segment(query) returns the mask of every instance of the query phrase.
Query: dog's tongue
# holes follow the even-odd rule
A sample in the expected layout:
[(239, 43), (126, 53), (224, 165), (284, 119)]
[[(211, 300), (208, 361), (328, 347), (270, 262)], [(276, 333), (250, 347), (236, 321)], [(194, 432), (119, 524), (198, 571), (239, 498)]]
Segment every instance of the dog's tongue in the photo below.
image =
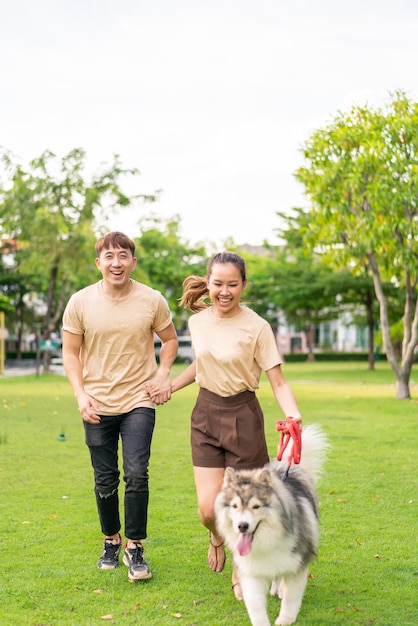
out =
[(252, 548), (252, 535), (250, 534), (245, 534), (241, 533), (239, 539), (237, 543), (236, 548), (241, 556), (245, 556), (250, 553), (250, 552)]

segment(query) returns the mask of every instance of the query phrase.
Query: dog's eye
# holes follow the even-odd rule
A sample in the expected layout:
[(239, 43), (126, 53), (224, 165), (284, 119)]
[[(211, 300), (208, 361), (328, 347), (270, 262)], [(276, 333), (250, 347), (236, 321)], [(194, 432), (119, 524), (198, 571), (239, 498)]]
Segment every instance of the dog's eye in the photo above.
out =
[(255, 510), (259, 509), (260, 507), (260, 505), (256, 504), (251, 507)]
[(236, 509), (238, 508), (238, 505), (236, 503), (232, 503), (234, 504), (231, 504), (231, 508)]

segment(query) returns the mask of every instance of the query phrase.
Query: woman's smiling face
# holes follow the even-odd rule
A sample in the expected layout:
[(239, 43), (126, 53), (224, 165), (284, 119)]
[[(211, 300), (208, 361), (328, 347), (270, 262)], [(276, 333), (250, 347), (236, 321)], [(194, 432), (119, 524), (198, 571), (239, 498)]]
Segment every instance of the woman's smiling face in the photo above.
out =
[(241, 296), (246, 286), (247, 280), (243, 281), (239, 268), (234, 263), (216, 263), (212, 266), (210, 275), (207, 280), (207, 285), (210, 299), (214, 307), (214, 310), (219, 317), (231, 317), (239, 313)]

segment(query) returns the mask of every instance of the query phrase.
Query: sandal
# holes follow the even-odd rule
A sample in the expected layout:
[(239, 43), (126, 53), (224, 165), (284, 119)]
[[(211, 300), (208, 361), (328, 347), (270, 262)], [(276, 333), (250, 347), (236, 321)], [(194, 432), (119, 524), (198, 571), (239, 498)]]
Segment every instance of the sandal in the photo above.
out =
[[(226, 556), (224, 548), (224, 542), (220, 543), (221, 544), (215, 545), (212, 541), (212, 533), (210, 533), (210, 543), (207, 560), (209, 566), (214, 572), (219, 573), (223, 571), (225, 564), (226, 560)], [(213, 566), (211, 565), (210, 556), (214, 552)], [(220, 553), (218, 557), (218, 549)]]
[(235, 569), (234, 569), (232, 573), (232, 587), (231, 587), (234, 593), (235, 597), (238, 601), (242, 601), (243, 600), (243, 596), (241, 586), (237, 575)]

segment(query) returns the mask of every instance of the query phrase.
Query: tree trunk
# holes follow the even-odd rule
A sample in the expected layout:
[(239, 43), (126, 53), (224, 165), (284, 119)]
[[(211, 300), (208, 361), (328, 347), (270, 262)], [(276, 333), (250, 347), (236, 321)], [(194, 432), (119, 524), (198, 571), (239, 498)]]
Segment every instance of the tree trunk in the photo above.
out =
[(374, 338), (374, 334), (375, 322), (373, 311), (373, 298), (372, 294), (368, 288), (366, 298), (367, 324), (369, 332), (368, 345), (368, 370), (375, 370)]
[(48, 351), (44, 351), (43, 356), (42, 365), (43, 363), (43, 371), (46, 373), (48, 373), (50, 369), (51, 357), (51, 353)]
[[(59, 264), (59, 258), (57, 257), (51, 270), (47, 295), (47, 309), (43, 324), (43, 339), (49, 339), (52, 331), (51, 324), (54, 302), (54, 295), (57, 281)], [(48, 372), (49, 370), (51, 359), (51, 355), (49, 351), (45, 351), (43, 357), (43, 364), (44, 372)]]
[(55, 313), (51, 321), (52, 326), (56, 329), (57, 324), (61, 318), (66, 304), (69, 296), (67, 292), (68, 280), (64, 279), (61, 284), (60, 294), (55, 306)]
[(18, 303), (16, 308), (17, 316), (17, 332), (16, 353), (16, 357), (18, 360), (22, 359), (22, 346), (23, 336), (24, 318), (24, 314), (25, 304), (23, 298), (23, 292), (20, 288), (19, 294), (19, 298)]
[(402, 376), (397, 377), (396, 384), (396, 399), (400, 399), (402, 400), (411, 398), (410, 392), (409, 383), (410, 374), (406, 374), (402, 373)]
[[(390, 337), (390, 325), (389, 321), (387, 300), (383, 290), (380, 278), (380, 274), (376, 260), (372, 252), (367, 254), (373, 276), (374, 285), (376, 296), (379, 302), (380, 308), (380, 317), (384, 349), (386, 353), (387, 359), (391, 366), (396, 376), (396, 399), (410, 399), (409, 381), (412, 365), (412, 358), (403, 359), (402, 366), (398, 363), (393, 344)], [(410, 361), (410, 365), (408, 368), (408, 361)]]
[(312, 362), (315, 361), (314, 348), (314, 333), (315, 329), (313, 324), (311, 324), (305, 328), (305, 333), (306, 335), (308, 352), (307, 359), (308, 362)]

